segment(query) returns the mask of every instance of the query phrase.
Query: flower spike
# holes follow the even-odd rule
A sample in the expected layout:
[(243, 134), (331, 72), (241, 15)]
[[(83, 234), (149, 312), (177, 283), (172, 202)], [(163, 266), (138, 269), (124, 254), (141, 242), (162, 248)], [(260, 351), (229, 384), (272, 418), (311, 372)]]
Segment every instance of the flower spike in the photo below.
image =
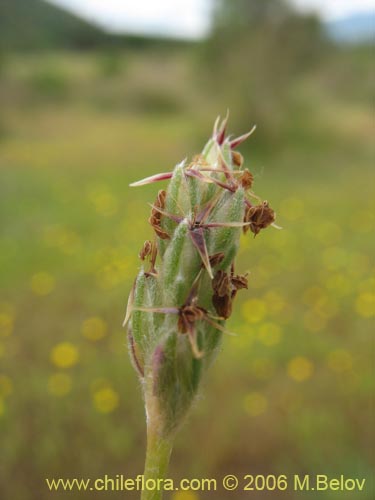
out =
[[(202, 378), (220, 349), (223, 334), (228, 333), (225, 322), (230, 318), (238, 292), (248, 287), (248, 274), (237, 274), (233, 267), (240, 243), (241, 232), (251, 232), (255, 235), (271, 225), (275, 226), (275, 213), (268, 203), (252, 193), (254, 177), (244, 166), (244, 158), (235, 149), (251, 135), (256, 128), (234, 139), (227, 136), (228, 112), (223, 121), (219, 116), (215, 122), (212, 135), (201, 154), (194, 156), (190, 162), (182, 161), (171, 171), (150, 176), (131, 184), (133, 188), (166, 180), (165, 189), (159, 190), (151, 207), (149, 221), (155, 236), (145, 241), (139, 253), (141, 268), (130, 292), (124, 322), (126, 328), (130, 357), (141, 382), (146, 409), (149, 443), (145, 479), (162, 477), (175, 433), (191, 407), (199, 391)], [(162, 466), (154, 459), (164, 452)]]

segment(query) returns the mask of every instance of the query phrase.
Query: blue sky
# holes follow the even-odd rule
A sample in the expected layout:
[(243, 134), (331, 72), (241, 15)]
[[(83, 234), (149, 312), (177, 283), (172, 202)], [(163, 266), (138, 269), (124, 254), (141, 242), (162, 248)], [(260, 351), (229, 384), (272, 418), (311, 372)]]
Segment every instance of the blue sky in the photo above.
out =
[[(52, 3), (64, 6), (88, 19), (93, 21), (111, 30), (121, 32), (145, 33), (186, 38), (198, 38), (205, 35), (209, 28), (210, 0), (48, 0)], [(300, 9), (306, 11), (312, 10), (319, 13), (325, 19), (333, 19), (346, 16), (354, 12), (375, 10), (375, 0), (291, 0)]]

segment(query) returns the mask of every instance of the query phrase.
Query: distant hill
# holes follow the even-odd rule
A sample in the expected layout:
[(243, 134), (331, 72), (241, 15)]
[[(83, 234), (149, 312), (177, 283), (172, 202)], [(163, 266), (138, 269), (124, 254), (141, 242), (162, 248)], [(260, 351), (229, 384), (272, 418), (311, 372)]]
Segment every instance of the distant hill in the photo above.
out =
[(112, 37), (104, 32), (99, 28), (43, 0), (0, 0), (0, 49), (5, 50), (29, 49), (31, 50), (45, 48), (88, 48), (110, 42)]
[(46, 49), (87, 49), (125, 47), (135, 49), (164, 48), (188, 46), (191, 42), (183, 40), (174, 40), (137, 35), (117, 34), (108, 33), (103, 29), (45, 0), (0, 0), (0, 52), (15, 51), (36, 51)]
[(342, 43), (359, 43), (375, 41), (375, 11), (369, 11), (369, 12), (357, 14), (327, 23), (326, 25), (329, 36), (336, 41)]

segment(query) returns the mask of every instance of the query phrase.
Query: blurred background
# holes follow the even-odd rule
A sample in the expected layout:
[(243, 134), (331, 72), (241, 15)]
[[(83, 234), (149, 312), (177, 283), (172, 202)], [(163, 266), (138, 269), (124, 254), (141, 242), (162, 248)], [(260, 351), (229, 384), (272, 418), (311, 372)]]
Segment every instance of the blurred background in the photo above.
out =
[[(230, 133), (241, 134), (257, 123), (257, 131), (242, 149), (246, 166), (255, 175), (255, 192), (275, 208), (282, 231), (269, 228), (256, 238), (244, 237), (237, 270), (250, 272), (249, 290), (241, 294), (228, 327), (239, 335), (225, 338), (222, 352), (207, 377), (202, 397), (178, 437), (170, 471), (170, 477), (221, 477), (226, 474), (324, 474), (368, 479), (365, 492), (339, 493), (340, 499), (373, 499), (373, 348), (370, 327), (374, 311), (374, 175), (373, 69), (371, 62), (374, 27), (374, 1), (188, 0), (182, 1), (2, 0), (0, 4), (0, 272), (0, 497), (7, 500), (41, 500), (66, 497), (68, 493), (49, 493), (44, 478), (135, 475), (143, 471), (145, 428), (139, 384), (128, 358), (122, 321), (129, 289), (139, 266), (137, 255), (143, 241), (153, 234), (146, 221), (157, 186), (129, 189), (129, 182), (173, 167), (177, 162), (200, 151), (211, 132), (215, 117), (230, 108)], [(257, 498), (317, 498), (314, 494), (288, 492), (257, 493)], [(173, 500), (223, 499), (224, 492), (172, 495)], [(319, 499), (337, 498), (337, 493), (320, 492)], [(232, 499), (248, 498), (240, 491), (229, 494)], [(95, 498), (75, 491), (69, 498)], [(125, 494), (112, 492), (110, 498), (123, 498)]]

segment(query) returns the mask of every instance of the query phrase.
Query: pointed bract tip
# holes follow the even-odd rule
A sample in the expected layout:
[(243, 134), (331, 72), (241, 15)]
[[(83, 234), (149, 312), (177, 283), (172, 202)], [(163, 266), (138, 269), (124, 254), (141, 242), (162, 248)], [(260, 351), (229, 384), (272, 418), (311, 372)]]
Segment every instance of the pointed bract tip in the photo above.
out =
[(185, 157), (181, 162), (176, 165), (177, 168), (184, 168), (186, 164), (187, 160), (187, 157)]
[(130, 292), (128, 300), (125, 318), (122, 325), (124, 327), (126, 326), (129, 320), (133, 310), (134, 296), (135, 291), (136, 281), (135, 281)]
[(254, 125), (250, 131), (230, 141), (230, 145), (231, 149), (235, 149), (237, 147), (250, 137), (254, 132), (256, 129), (256, 125)]
[(221, 119), (220, 115), (218, 115), (215, 121), (213, 129), (213, 133), (212, 135), (213, 139), (215, 139), (217, 135), (218, 131), (218, 127)]
[(229, 111), (228, 109), (225, 117), (222, 123), (219, 131), (217, 135), (217, 141), (220, 146), (224, 143), (226, 131), (227, 124), (229, 117)]
[(149, 184), (160, 181), (167, 180), (171, 179), (173, 172), (165, 172), (167, 173), (162, 173), (151, 176), (132, 183), (128, 186), (133, 187), (137, 187)]

